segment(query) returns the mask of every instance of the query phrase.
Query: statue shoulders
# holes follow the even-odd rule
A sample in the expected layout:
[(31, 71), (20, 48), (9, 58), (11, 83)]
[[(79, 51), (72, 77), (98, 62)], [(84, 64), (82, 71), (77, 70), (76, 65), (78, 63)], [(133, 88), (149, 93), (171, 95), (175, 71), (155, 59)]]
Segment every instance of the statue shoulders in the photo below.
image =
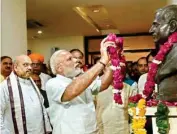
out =
[(159, 65), (158, 70), (156, 77), (156, 82), (158, 83), (163, 79), (167, 77), (177, 71), (177, 43), (175, 43), (170, 51), (166, 56), (164, 61)]

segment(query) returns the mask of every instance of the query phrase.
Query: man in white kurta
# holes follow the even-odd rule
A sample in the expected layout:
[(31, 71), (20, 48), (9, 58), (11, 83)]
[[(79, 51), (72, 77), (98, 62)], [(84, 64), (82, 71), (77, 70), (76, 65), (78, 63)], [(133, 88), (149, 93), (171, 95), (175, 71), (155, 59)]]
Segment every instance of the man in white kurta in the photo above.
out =
[(92, 93), (96, 93), (99, 92), (99, 89), (101, 85), (101, 80), (96, 80), (79, 96), (68, 102), (61, 102), (61, 98), (66, 88), (72, 81), (72, 79), (67, 78), (61, 75), (57, 75), (56, 78), (49, 80), (46, 86), (47, 92), (48, 97), (50, 106), (48, 111), (49, 113), (51, 123), (53, 126), (53, 133), (62, 134), (90, 134), (96, 131), (96, 120), (95, 107), (93, 102)]
[(99, 75), (99, 74), (104, 68), (109, 61), (108, 54), (106, 50), (107, 46), (101, 46), (101, 53), (102, 57), (98, 63), (85, 73), (81, 74), (82, 70), (76, 66), (78, 66), (76, 61), (73, 57), (69, 51), (63, 50), (56, 51), (52, 56), (50, 60), (50, 64), (52, 71), (56, 76), (56, 77), (49, 80), (46, 85), (46, 90), (49, 102), (49, 108), (48, 110), (51, 123), (53, 127), (53, 134), (94, 134), (96, 131), (96, 120), (95, 109), (92, 96), (92, 93), (96, 93), (105, 89), (109, 86), (112, 81), (112, 71), (109, 69), (106, 70), (104, 75), (101, 80), (95, 78)]
[[(13, 71), (9, 77), (10, 79), (13, 95), (14, 104), (15, 112), (15, 117), (17, 124), (18, 133), (20, 134), (25, 133), (25, 131), (23, 127), (22, 110), (19, 97), (19, 89), (17, 85), (17, 79), (19, 80), (19, 84), (21, 88), (23, 99), (25, 112), (26, 120), (27, 121), (23, 123), (26, 123), (27, 133), (30, 134), (44, 134), (44, 120), (47, 133), (48, 132), (52, 131), (51, 130), (50, 124), (45, 109), (41, 103), (40, 99), (36, 91), (36, 87), (29, 77), (30, 71), (31, 69), (30, 64), (31, 66), (31, 61), (28, 56), (23, 55), (18, 57), (15, 64), (14, 63), (15, 69), (14, 70), (16, 74), (15, 75)], [(11, 94), (9, 92), (8, 88), (8, 84), (9, 84), (7, 80), (4, 80), (0, 85), (1, 90), (0, 91), (0, 97), (1, 101), (0, 102), (0, 120), (1, 126), (0, 126), (2, 134), (17, 134), (15, 131), (14, 123), (13, 118), (14, 118), (12, 113), (10, 99)], [(43, 115), (44, 117), (46, 119), (43, 119)]]
[(135, 89), (133, 88), (129, 85), (125, 83), (124, 84), (124, 88), (123, 86), (121, 97), (122, 95), (123, 105), (121, 106), (119, 106), (113, 102), (113, 87), (111, 86), (105, 91), (97, 95), (96, 100), (97, 103), (96, 108), (96, 114), (98, 126), (98, 130), (97, 134), (128, 134), (130, 133), (128, 109), (128, 101), (129, 97), (135, 95), (137, 92), (137, 88)]

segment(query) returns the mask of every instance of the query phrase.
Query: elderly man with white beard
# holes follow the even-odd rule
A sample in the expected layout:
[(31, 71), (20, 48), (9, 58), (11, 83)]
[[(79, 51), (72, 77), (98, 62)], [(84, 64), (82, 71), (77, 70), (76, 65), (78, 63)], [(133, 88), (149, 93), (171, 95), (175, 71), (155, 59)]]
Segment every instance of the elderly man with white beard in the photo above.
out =
[(96, 120), (95, 109), (93, 101), (92, 94), (102, 91), (108, 87), (112, 81), (112, 73), (111, 69), (107, 68), (103, 77), (99, 80), (95, 80), (96, 78), (109, 62), (109, 57), (107, 51), (107, 47), (114, 44), (112, 42), (108, 42), (106, 43), (102, 43), (100, 51), (101, 53), (101, 58), (99, 62), (86, 72), (82, 73), (81, 69), (78, 67), (77, 63), (73, 57), (71, 53), (65, 50), (60, 50), (54, 53), (51, 58), (50, 61), (51, 68), (53, 73), (56, 74), (56, 77), (49, 80), (46, 85), (46, 89), (49, 101), (50, 106), (48, 110), (51, 123), (53, 127), (53, 134), (92, 134), (96, 133)]

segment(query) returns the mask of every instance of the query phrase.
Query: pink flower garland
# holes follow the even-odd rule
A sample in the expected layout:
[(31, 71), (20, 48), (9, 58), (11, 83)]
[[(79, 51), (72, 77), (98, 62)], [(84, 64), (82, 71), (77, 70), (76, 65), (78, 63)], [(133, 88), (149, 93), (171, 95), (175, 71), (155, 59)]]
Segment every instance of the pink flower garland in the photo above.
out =
[(171, 49), (173, 45), (173, 44), (177, 42), (177, 32), (173, 33), (170, 37), (169, 35), (168, 41), (163, 44), (165, 45), (162, 45), (159, 51), (156, 56), (155, 56), (153, 61), (150, 66), (150, 69), (148, 73), (147, 80), (145, 84), (145, 88), (143, 92), (143, 93), (145, 96), (145, 98), (150, 97), (148, 96), (152, 95), (153, 92), (155, 87), (155, 77), (158, 69), (158, 65), (163, 61), (164, 61), (165, 56), (168, 54)]
[[(172, 48), (175, 42), (176, 44), (177, 40), (177, 32), (173, 33), (173, 34), (169, 36), (168, 41), (163, 44), (165, 45), (162, 45), (159, 51), (155, 57), (154, 58), (154, 59), (151, 64), (150, 67), (148, 74), (146, 84), (145, 82), (145, 87), (143, 92), (144, 96), (143, 97), (146, 98), (150, 97), (152, 94), (155, 88), (155, 77), (158, 69), (158, 65), (165, 59), (165, 57), (169, 52)], [(136, 103), (142, 98), (142, 96), (138, 94), (136, 95), (131, 97), (130, 96), (129, 101), (133, 103), (137, 102)], [(149, 106), (158, 106), (156, 105), (160, 102), (156, 100), (149, 100), (146, 105)], [(162, 102), (168, 106), (177, 106), (177, 102), (168, 102), (164, 101)]]
[(123, 83), (124, 77), (125, 68), (120, 65), (121, 63), (125, 64), (125, 59), (123, 55), (122, 56), (123, 46), (123, 38), (118, 37), (117, 38), (115, 34), (109, 34), (106, 41), (110, 41), (115, 42), (115, 45), (117, 46), (110, 46), (108, 47), (108, 51), (110, 55), (111, 62), (113, 67), (113, 86), (115, 90), (114, 91), (114, 98), (115, 102), (119, 104), (123, 104), (121, 96), (121, 92), (123, 87)]

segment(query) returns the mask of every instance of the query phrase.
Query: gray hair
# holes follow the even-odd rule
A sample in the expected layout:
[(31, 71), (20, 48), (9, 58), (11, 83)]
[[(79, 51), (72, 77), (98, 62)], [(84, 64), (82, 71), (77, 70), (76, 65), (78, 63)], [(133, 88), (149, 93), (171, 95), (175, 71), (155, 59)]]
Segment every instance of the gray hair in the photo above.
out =
[(65, 50), (59, 50), (55, 52), (54, 52), (50, 59), (50, 65), (52, 73), (55, 75), (57, 74), (56, 68), (59, 61), (59, 59), (57, 58), (61, 53), (67, 51)]

